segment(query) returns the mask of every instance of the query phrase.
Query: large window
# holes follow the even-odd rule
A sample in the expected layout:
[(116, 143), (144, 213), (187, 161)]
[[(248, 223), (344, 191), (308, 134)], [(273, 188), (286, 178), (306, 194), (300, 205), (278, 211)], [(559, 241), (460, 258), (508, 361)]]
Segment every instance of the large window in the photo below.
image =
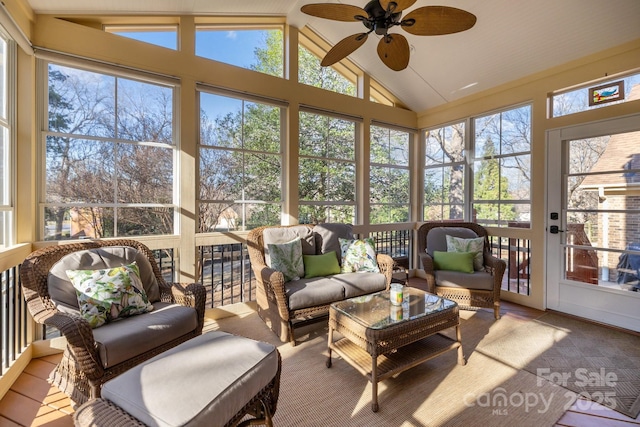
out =
[(12, 189), (13, 177), (12, 154), (14, 131), (14, 116), (15, 106), (13, 92), (9, 89), (16, 86), (10, 83), (14, 78), (15, 56), (14, 42), (7, 38), (0, 31), (0, 246), (7, 246), (14, 243), (13, 230), (13, 194)]
[(199, 228), (200, 232), (239, 230), (247, 230), (258, 226), (280, 224), (282, 204), (282, 176), (281, 123), (284, 112), (282, 107), (204, 92), (200, 92), (199, 202)]
[(47, 120), (43, 139), (45, 158), (42, 190), (41, 233), (44, 239), (98, 238), (116, 236), (174, 234), (174, 196), (174, 87), (162, 84), (53, 63), (47, 66), (48, 102), (45, 108)]
[[(531, 204), (531, 105), (527, 105), (470, 119), (474, 130), (472, 138), (465, 134), (466, 121), (427, 131), (425, 137), (425, 155), (424, 220), (467, 220), (490, 226), (529, 227)], [(465, 210), (465, 200), (471, 200), (470, 211)]]
[(409, 156), (410, 152), (410, 134), (405, 131), (401, 131), (379, 126), (371, 126), (370, 162), (370, 220), (371, 224), (403, 222), (409, 221), (410, 187)]
[(426, 144), (424, 188), (424, 220), (460, 220), (465, 218), (464, 210), (465, 204), (465, 123), (461, 122), (426, 132)]
[(530, 217), (531, 165), (531, 105), (524, 106), (473, 119), (474, 130), (473, 187), (473, 197), (472, 208), (475, 221), (484, 225), (499, 226), (529, 226)]
[(299, 187), (299, 223), (339, 222), (353, 223), (355, 216), (356, 165), (355, 158), (356, 123), (351, 120), (303, 111), (300, 115)]

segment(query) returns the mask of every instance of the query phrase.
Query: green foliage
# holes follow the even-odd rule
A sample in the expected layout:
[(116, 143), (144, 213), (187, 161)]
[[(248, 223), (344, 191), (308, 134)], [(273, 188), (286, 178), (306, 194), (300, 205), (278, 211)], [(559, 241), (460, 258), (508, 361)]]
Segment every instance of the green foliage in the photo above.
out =
[(488, 138), (483, 147), (483, 159), (480, 163), (480, 167), (476, 172), (474, 176), (474, 199), (477, 201), (494, 201), (498, 203), (474, 203), (475, 214), (478, 221), (493, 220), (501, 222), (513, 220), (516, 218), (515, 208), (513, 204), (502, 202), (510, 199), (508, 188), (508, 178), (500, 174), (500, 161), (495, 158), (495, 147), (491, 138)]

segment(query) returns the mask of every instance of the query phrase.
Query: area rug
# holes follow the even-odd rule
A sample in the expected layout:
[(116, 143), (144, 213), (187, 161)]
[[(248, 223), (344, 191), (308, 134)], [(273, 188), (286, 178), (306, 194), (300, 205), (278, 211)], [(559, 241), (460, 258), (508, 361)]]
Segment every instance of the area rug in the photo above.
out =
[(479, 344), (478, 350), (484, 354), (518, 369), (523, 369), (537, 376), (541, 381), (548, 382), (568, 389), (567, 396), (573, 395), (594, 401), (635, 419), (640, 412), (640, 337), (554, 313), (547, 313), (536, 320), (527, 322), (495, 340), (486, 340)]
[(327, 353), (327, 323), (309, 326), (296, 332), (298, 344), (294, 347), (280, 342), (255, 313), (207, 322), (205, 331), (218, 329), (271, 343), (277, 346), (282, 356), (282, 371), (280, 393), (273, 425), (298, 427), (323, 425), (330, 426), (362, 426), (373, 427), (404, 426), (409, 427), (482, 425), (487, 426), (552, 426), (562, 415), (574, 400), (550, 398), (559, 395), (563, 389), (549, 382), (540, 385), (536, 376), (493, 359), (475, 351), (477, 344), (497, 330), (506, 333), (492, 318), (492, 313), (464, 313), (468, 318), (462, 320), (463, 347), (468, 360), (465, 366), (457, 365), (457, 351), (451, 351), (380, 383), (378, 392), (380, 408), (376, 414), (371, 409), (371, 385), (366, 378), (340, 358), (334, 358), (331, 369), (326, 367)]

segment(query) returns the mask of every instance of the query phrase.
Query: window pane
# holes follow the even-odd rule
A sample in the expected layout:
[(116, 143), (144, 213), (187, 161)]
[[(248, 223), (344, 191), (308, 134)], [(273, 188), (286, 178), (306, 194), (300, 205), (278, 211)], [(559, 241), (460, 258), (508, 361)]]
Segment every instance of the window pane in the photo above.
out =
[[(0, 204), (4, 206), (9, 206), (11, 203), (11, 179), (12, 173), (10, 160), (11, 156), (10, 151), (10, 134), (9, 129), (2, 126), (0, 126)], [(0, 245), (3, 241), (0, 238)]]
[(475, 126), (475, 158), (486, 157), (500, 154), (500, 132), (501, 126), (500, 113), (478, 118), (474, 120)]
[(167, 148), (120, 144), (118, 148), (117, 165), (117, 176), (118, 200), (122, 203), (152, 203), (171, 204), (173, 200), (173, 151)]
[(233, 151), (202, 148), (200, 150), (200, 200), (225, 200), (230, 201), (242, 199), (242, 153)]
[(46, 182), (45, 201), (49, 203), (105, 203), (114, 202), (114, 184), (115, 178), (114, 143), (98, 141), (49, 136), (47, 140)]
[(503, 113), (502, 134), (502, 141), (501, 154), (523, 153), (531, 151), (531, 145), (530, 141), (531, 131), (531, 106), (524, 106)]
[(250, 200), (256, 200), (276, 202), (280, 202), (282, 193), (280, 180), (282, 173), (279, 155), (271, 155), (252, 153), (246, 153), (244, 166), (245, 180), (243, 184), (245, 191), (245, 199)]
[(339, 205), (301, 205), (299, 208), (299, 223), (304, 224), (315, 224), (329, 222), (336, 222), (353, 224), (355, 216), (355, 206)]
[(49, 64), (49, 78), (48, 123), (50, 131), (80, 135), (102, 137), (115, 137), (115, 78), (107, 75), (63, 66), (55, 64)]
[(299, 82), (308, 85), (347, 95), (356, 96), (356, 89), (355, 78), (350, 80), (331, 67), (321, 67), (321, 59), (303, 46), (299, 44), (298, 48), (299, 71), (298, 78)]
[(530, 183), (531, 170), (530, 172), (531, 159), (531, 155), (520, 155), (501, 159), (501, 175), (506, 183), (507, 187), (508, 199), (515, 200), (529, 200), (530, 198), (531, 181)]
[(171, 144), (173, 143), (173, 121), (172, 88), (130, 80), (117, 78), (117, 100), (118, 104), (117, 115), (117, 138), (135, 141), (157, 142)]
[(8, 76), (7, 69), (9, 65), (8, 60), (8, 47), (7, 42), (4, 38), (0, 36), (0, 61), (1, 59), (0, 68), (0, 117), (6, 120), (8, 112), (8, 101), (7, 80)]
[(281, 108), (262, 104), (249, 102), (245, 102), (244, 109), (244, 121), (243, 134), (244, 148), (248, 150), (263, 151), (280, 153), (281, 131), (280, 116)]
[(92, 207), (46, 207), (44, 210), (45, 230), (43, 230), (44, 240), (52, 240), (75, 239), (83, 237), (97, 238), (114, 237), (114, 213), (112, 208)]
[(165, 234), (173, 234), (174, 216), (174, 209), (167, 207), (139, 207), (135, 208), (120, 208), (117, 210), (118, 214), (118, 236), (124, 236), (154, 235)]
[(176, 26), (150, 26), (146, 27), (142, 26), (133, 26), (129, 27), (125, 26), (105, 26), (105, 31), (124, 37), (175, 50), (177, 49), (177, 43), (178, 35)]
[(196, 26), (196, 55), (221, 62), (279, 77), (283, 77), (283, 33), (281, 29), (270, 28), (260, 29), (244, 29), (240, 27), (232, 29), (212, 26)]

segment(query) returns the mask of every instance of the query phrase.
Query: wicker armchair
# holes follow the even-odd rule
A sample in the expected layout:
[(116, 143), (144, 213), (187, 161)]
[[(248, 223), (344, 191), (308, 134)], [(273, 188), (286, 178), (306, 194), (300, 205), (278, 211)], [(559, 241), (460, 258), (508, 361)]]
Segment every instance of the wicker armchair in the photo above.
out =
[[(495, 257), (491, 253), (486, 229), (479, 224), (466, 222), (427, 222), (418, 228), (418, 253), (426, 275), (428, 291), (455, 301), (463, 308), (493, 308), (495, 318), (498, 319), (500, 315), (500, 295), (501, 285), (506, 266), (505, 261)], [(484, 237), (485, 241), (483, 253), (484, 263), (484, 270), (468, 274), (463, 283), (453, 283), (452, 279), (456, 274), (451, 275), (445, 279), (444, 271), (440, 272), (434, 269), (433, 250), (446, 250), (446, 241), (441, 241), (444, 235), (449, 233), (458, 237)], [(437, 233), (429, 234), (434, 228), (445, 233)], [(475, 287), (476, 283), (483, 283), (486, 285)], [(428, 241), (430, 237), (440, 241)], [(466, 273), (457, 273), (458, 277)]]
[[(295, 345), (294, 328), (300, 327), (304, 325), (327, 317), (331, 303), (336, 301), (297, 308), (291, 308), (289, 303), (288, 286), (290, 282), (286, 282), (282, 273), (271, 268), (266, 264), (263, 233), (267, 228), (283, 228), (300, 227), (312, 229), (314, 225), (305, 225), (295, 226), (269, 227), (261, 227), (251, 230), (247, 237), (247, 245), (252, 267), (257, 281), (256, 296), (259, 315), (263, 320), (284, 343), (288, 341), (291, 345)], [(381, 272), (385, 276), (384, 280), (388, 289), (391, 282), (394, 263), (393, 259), (385, 254), (376, 254), (377, 262)], [(316, 288), (323, 285), (315, 284), (309, 288)]]
[[(105, 241), (90, 241), (52, 246), (35, 251), (25, 259), (20, 268), (21, 287), (30, 313), (37, 323), (57, 328), (67, 342), (63, 357), (50, 378), (51, 382), (68, 395), (73, 402), (78, 405), (90, 399), (99, 397), (102, 384), (143, 361), (201, 334), (203, 326), (206, 291), (201, 284), (182, 284), (165, 282), (150, 250), (140, 242), (120, 239)], [(94, 337), (94, 332), (104, 334), (110, 325), (119, 324), (115, 327), (129, 326), (141, 321), (145, 316), (151, 316), (160, 309), (123, 319), (93, 330), (87, 321), (79, 315), (77, 310), (70, 310), (51, 296), (49, 278), (52, 267), (66, 255), (85, 250), (104, 251), (129, 251), (145, 264), (149, 277), (154, 276), (159, 288), (159, 296), (155, 303), (165, 313), (183, 313), (176, 318), (186, 317), (190, 319), (189, 326), (179, 325), (179, 331), (164, 340), (153, 334), (152, 343), (129, 342), (127, 346), (136, 356), (112, 365), (101, 358), (100, 345)], [(169, 314), (156, 315), (159, 320), (154, 317), (145, 317), (144, 322), (166, 322), (174, 317)], [(183, 307), (191, 307), (195, 311), (191, 314)], [(146, 349), (139, 354), (135, 354), (142, 346)], [(119, 262), (114, 256), (112, 262)], [(151, 328), (159, 331), (164, 328)], [(77, 253), (73, 256), (82, 256)]]

